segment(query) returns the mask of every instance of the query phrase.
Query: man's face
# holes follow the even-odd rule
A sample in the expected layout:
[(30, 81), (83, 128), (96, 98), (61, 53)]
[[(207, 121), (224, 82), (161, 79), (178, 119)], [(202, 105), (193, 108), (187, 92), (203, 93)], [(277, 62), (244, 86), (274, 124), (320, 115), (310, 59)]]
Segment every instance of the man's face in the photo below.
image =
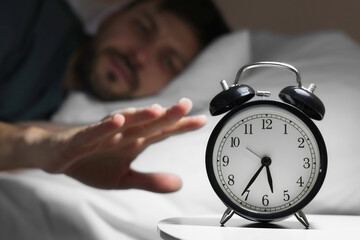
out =
[(160, 90), (175, 76), (182, 71), (185, 67), (193, 58), (200, 49), (200, 45), (198, 40), (189, 25), (176, 16), (168, 12), (160, 12), (157, 7), (158, 1), (146, 1), (131, 8), (115, 14), (108, 18), (100, 28), (98, 34), (95, 38), (95, 56), (89, 81), (93, 92), (99, 97), (103, 99), (110, 99), (129, 98), (145, 96), (153, 94)]

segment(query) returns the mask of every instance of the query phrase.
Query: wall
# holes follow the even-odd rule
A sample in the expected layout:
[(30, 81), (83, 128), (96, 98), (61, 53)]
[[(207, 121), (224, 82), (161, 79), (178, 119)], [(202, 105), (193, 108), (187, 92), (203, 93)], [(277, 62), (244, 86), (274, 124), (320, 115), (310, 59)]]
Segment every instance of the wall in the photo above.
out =
[(276, 32), (293, 34), (294, 33), (299, 33), (321, 29), (341, 29), (345, 31), (354, 38), (360, 42), (360, 1), (356, 0), (245, 0), (215, 0), (215, 1), (225, 16), (230, 26), (233, 28), (268, 29)]

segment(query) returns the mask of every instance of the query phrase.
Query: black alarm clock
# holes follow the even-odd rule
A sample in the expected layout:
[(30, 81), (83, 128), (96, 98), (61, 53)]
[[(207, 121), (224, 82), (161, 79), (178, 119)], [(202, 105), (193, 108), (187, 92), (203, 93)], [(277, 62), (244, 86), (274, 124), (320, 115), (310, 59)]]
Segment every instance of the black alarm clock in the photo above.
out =
[[(272, 62), (257, 62), (243, 67), (237, 73), (234, 83), (230, 88), (224, 79), (221, 83), (224, 90), (214, 97), (210, 104), (210, 111), (211, 115), (217, 115), (230, 111), (221, 119), (212, 132), (207, 145), (206, 154), (206, 167), (208, 178), (215, 192), (227, 207), (226, 211), (220, 221), (221, 225), (225, 224), (235, 213), (247, 219), (260, 222), (269, 222), (283, 219), (294, 214), (299, 221), (308, 229), (309, 223), (302, 210), (316, 195), (324, 182), (327, 168), (327, 153), (325, 143), (319, 130), (312, 120), (321, 120), (325, 112), (325, 107), (319, 98), (314, 94), (315, 84), (311, 84), (309, 88), (302, 87), (300, 75), (296, 68), (286, 63)], [(284, 88), (279, 94), (281, 101), (267, 100), (270, 91), (255, 91), (252, 87), (239, 83), (241, 75), (245, 71), (259, 67), (279, 67), (289, 70), (295, 74), (297, 85)], [(261, 96), (260, 100), (256, 100), (256, 96)]]

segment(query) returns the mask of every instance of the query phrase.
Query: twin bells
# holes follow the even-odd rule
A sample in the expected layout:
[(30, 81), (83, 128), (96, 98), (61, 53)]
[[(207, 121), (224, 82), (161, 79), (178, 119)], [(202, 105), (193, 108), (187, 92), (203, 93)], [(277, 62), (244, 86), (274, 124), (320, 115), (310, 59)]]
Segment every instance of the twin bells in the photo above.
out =
[(240, 76), (247, 70), (260, 67), (280, 67), (292, 71), (296, 75), (297, 86), (289, 86), (284, 88), (279, 94), (280, 99), (285, 102), (292, 105), (301, 110), (309, 117), (316, 120), (322, 120), (325, 113), (325, 108), (322, 102), (313, 92), (315, 89), (315, 84), (311, 84), (308, 89), (302, 86), (300, 74), (296, 68), (286, 63), (274, 62), (258, 62), (246, 65), (240, 68), (236, 76), (234, 84), (229, 88), (225, 80), (220, 81), (224, 90), (215, 96), (210, 103), (210, 107), (209, 109), (212, 116), (219, 115), (240, 105), (246, 102), (255, 96), (269, 96), (271, 92), (263, 91), (256, 91), (249, 86), (243, 84), (239, 85)]

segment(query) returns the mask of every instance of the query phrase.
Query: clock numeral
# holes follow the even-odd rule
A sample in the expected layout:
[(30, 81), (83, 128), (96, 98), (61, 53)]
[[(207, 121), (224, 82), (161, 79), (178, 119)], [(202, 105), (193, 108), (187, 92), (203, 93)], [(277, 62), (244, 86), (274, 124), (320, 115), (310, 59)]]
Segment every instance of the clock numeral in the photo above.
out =
[(272, 129), (272, 119), (262, 119), (262, 129), (267, 129), (265, 130)]
[(269, 202), (268, 195), (264, 195), (262, 198), (262, 202), (263, 206), (268, 206), (269, 204)]
[(284, 134), (288, 134), (287, 128), (287, 124), (284, 124)]
[(239, 137), (231, 137), (230, 139), (231, 143), (231, 147), (238, 147), (240, 145), (240, 141)]
[(228, 166), (229, 162), (229, 158), (226, 154), (225, 157), (224, 155), (222, 159), (223, 167), (224, 167)]
[(304, 184), (304, 180), (303, 182), (302, 175), (297, 181), (296, 183), (299, 184), (299, 187), (303, 187)]
[(249, 196), (250, 190), (245, 190), (247, 191), (243, 192), (241, 196), (244, 196), (242, 195), (246, 194), (245, 199), (246, 202)]
[(284, 193), (284, 197), (283, 200), (286, 201), (286, 202), (290, 200), (290, 195), (288, 194), (288, 190), (284, 190), (283, 195)]
[(253, 125), (251, 124), (245, 124), (245, 130), (244, 134), (253, 134)]
[(297, 139), (299, 140), (298, 141), (299, 143), (298, 148), (304, 148), (304, 145), (305, 139), (301, 137)]
[(309, 169), (311, 165), (310, 164), (310, 160), (311, 159), (307, 158), (302, 159), (304, 160), (304, 162), (303, 166), (305, 169)]
[(228, 185), (233, 186), (235, 183), (234, 179), (234, 175), (230, 174), (228, 177)]

